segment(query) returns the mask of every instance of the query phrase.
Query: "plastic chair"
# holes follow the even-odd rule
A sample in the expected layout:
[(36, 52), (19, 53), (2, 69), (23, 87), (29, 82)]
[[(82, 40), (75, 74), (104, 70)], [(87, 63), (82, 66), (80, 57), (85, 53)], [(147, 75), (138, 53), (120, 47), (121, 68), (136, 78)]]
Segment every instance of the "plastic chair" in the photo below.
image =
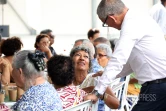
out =
[(133, 110), (132, 109), (137, 103), (138, 99), (138, 95), (127, 95), (127, 98), (129, 110)]
[(91, 100), (87, 100), (89, 101), (85, 101), (75, 106), (70, 107), (63, 110), (64, 111), (97, 111), (98, 106), (98, 102), (94, 104), (93, 104)]
[(128, 86), (130, 78), (130, 75), (129, 75), (125, 77), (125, 85), (124, 86), (122, 99), (121, 104), (121, 108), (119, 108), (123, 111), (125, 108), (125, 111), (130, 111), (129, 108), (127, 100), (127, 94)]
[[(120, 100), (122, 93), (122, 89), (125, 83), (126, 82), (119, 82), (120, 79), (118, 79), (114, 80), (113, 83), (112, 81), (110, 86), (114, 93), (116, 97)], [(106, 104), (105, 106), (105, 111), (117, 111), (114, 109), (110, 109)]]
[(126, 101), (127, 95), (127, 90), (130, 77), (129, 75), (127, 76), (126, 76), (124, 81), (122, 82), (120, 82), (120, 78), (118, 78), (111, 82), (110, 86), (118, 99), (121, 101), (120, 106), (120, 108), (118, 109), (112, 109), (108, 108), (105, 104), (105, 111), (130, 111), (129, 108), (127, 100)]

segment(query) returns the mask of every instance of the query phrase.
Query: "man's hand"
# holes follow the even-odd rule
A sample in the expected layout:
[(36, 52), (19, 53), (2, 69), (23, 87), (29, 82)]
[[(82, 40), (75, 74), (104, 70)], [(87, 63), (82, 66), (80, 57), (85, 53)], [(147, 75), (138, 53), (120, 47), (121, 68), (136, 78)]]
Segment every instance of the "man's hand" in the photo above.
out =
[(92, 77), (102, 76), (103, 72), (104, 71), (101, 71), (97, 72), (97, 73), (92, 75)]

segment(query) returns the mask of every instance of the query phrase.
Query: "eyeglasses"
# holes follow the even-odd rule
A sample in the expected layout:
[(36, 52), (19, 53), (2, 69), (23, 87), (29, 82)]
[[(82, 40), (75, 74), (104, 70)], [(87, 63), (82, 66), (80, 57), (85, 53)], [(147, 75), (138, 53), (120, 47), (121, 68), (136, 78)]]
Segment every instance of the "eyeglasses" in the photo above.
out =
[(103, 24), (101, 25), (104, 27), (109, 27), (106, 23), (108, 18), (108, 14)]
[(46, 44), (50, 44), (50, 41), (46, 41), (48, 42), (42, 42), (40, 43)]
[[(107, 17), (105, 19), (104, 23), (101, 25), (104, 27), (109, 27), (106, 23), (108, 18), (108, 14)], [(109, 14), (109, 16), (115, 15), (113, 14)]]
[(105, 56), (106, 56), (108, 55), (98, 54), (96, 55), (100, 58), (101, 58)]

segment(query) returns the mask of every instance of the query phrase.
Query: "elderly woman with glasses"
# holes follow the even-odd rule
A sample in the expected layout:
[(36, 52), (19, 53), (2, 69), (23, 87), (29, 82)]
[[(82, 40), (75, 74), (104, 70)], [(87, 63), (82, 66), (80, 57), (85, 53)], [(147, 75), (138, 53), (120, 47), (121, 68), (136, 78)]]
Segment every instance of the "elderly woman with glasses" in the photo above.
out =
[(62, 107), (60, 99), (56, 91), (52, 85), (47, 82), (44, 71), (45, 67), (45, 63), (43, 57), (44, 57), (43, 53), (39, 52), (33, 52), (28, 50), (24, 50), (15, 54), (13, 61), (13, 68), (12, 75), (17, 86), (24, 90), (25, 92), (22, 96), (16, 103), (12, 108), (14, 111), (61, 111), (62, 109)]
[[(88, 73), (91, 67), (91, 61), (90, 50), (87, 46), (83, 45), (79, 45), (81, 46), (77, 46), (72, 49), (70, 53), (70, 56), (73, 62), (74, 70), (74, 75), (73, 84), (80, 87), (80, 88), (84, 90), (88, 93), (91, 93), (93, 90), (95, 85), (97, 84), (98, 80), (99, 77), (95, 77), (95, 78), (91, 76), (95, 73), (90, 73), (90, 74)], [(108, 86), (106, 93), (109, 95), (107, 100), (107, 98), (104, 99), (104, 95), (103, 97), (101, 97), (110, 108), (114, 108), (114, 109), (118, 108), (119, 104), (119, 102), (117, 98), (115, 96), (110, 88)]]
[(108, 45), (104, 44), (98, 44), (96, 47), (97, 58), (99, 65), (103, 67), (104, 69), (105, 67), (110, 59), (111, 59), (112, 54), (112, 50)]

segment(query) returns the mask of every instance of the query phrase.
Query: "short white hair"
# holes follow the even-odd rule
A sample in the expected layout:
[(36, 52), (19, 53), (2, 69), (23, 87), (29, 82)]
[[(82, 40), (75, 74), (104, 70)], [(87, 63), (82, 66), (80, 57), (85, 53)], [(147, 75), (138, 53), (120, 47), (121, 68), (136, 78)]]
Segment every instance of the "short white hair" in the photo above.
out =
[(101, 1), (98, 6), (97, 11), (98, 16), (101, 18), (105, 19), (109, 14), (113, 14), (117, 15), (121, 14), (126, 6), (125, 5), (122, 1), (123, 0), (101, 0)]
[(111, 58), (112, 54), (112, 49), (110, 48), (111, 47), (106, 44), (98, 44), (96, 47), (96, 49), (100, 49), (104, 51), (106, 53), (107, 57)]

